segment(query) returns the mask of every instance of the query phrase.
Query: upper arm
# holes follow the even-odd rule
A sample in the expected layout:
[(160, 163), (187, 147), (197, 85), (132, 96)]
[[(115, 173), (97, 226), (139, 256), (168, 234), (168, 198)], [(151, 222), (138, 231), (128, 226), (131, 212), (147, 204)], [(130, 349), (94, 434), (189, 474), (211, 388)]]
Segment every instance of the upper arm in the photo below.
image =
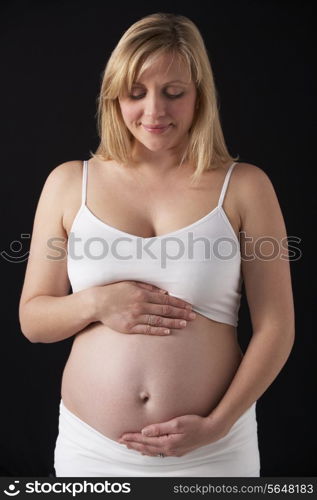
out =
[(34, 219), (32, 235), (28, 259), (19, 308), (21, 314), (21, 309), (26, 302), (32, 298), (39, 295), (64, 296), (69, 293), (70, 285), (67, 273), (67, 235), (62, 223), (66, 189), (67, 186), (71, 180), (72, 174), (71, 162), (67, 162), (58, 166), (51, 171), (46, 180), (41, 193), (37, 206)]
[(248, 164), (242, 164), (237, 177), (237, 192), (241, 222), (241, 245), (242, 271), (253, 330), (255, 332), (267, 328), (283, 328), (283, 331), (294, 333), (294, 311), (286, 228), (280, 206), (273, 186), (267, 174), (261, 168)]

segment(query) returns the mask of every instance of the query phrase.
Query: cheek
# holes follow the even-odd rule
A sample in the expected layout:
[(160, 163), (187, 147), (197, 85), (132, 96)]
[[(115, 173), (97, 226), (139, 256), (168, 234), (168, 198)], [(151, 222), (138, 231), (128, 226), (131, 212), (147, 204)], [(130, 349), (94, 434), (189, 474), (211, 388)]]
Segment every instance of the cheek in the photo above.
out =
[(182, 103), (174, 109), (173, 114), (175, 118), (178, 118), (183, 122), (191, 121), (194, 115), (194, 101), (190, 100)]
[(124, 120), (126, 124), (130, 124), (131, 122), (135, 121), (138, 114), (137, 109), (135, 106), (121, 104), (121, 112)]

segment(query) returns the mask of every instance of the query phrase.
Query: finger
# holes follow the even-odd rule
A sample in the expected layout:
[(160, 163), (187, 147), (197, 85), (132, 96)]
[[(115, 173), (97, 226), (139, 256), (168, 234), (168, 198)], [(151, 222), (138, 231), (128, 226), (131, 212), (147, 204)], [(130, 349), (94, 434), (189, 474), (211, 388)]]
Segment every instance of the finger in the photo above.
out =
[(132, 283), (142, 288), (146, 289), (150, 291), (157, 292), (164, 294), (167, 294), (168, 292), (154, 285), (150, 284), (144, 282), (132, 281)]
[(153, 437), (165, 435), (181, 434), (183, 433), (183, 429), (181, 429), (181, 425), (179, 421), (175, 419), (172, 420), (167, 422), (165, 422), (158, 424), (153, 424), (143, 428), (141, 431), (142, 435), (148, 437)]
[(163, 452), (161, 447), (146, 446), (142, 444), (138, 443), (130, 443), (127, 446), (128, 449), (132, 449), (146, 455), (153, 456), (158, 456), (159, 453), (164, 453), (165, 457), (166, 455), (167, 454)]
[[(177, 328), (183, 328), (187, 326), (187, 323), (185, 319), (173, 319), (168, 317), (153, 315), (155, 314), (151, 314), (151, 325), (149, 326), (156, 327), (160, 327), (176, 329)], [(147, 327), (148, 326), (149, 314), (146, 314), (139, 316), (138, 320), (141, 325), (143, 324)], [(184, 324), (181, 322), (185, 322)]]
[(169, 305), (161, 305), (148, 303), (144, 303), (142, 307), (143, 311), (147, 310), (146, 314), (145, 312), (134, 319), (135, 323), (130, 329), (130, 333), (150, 335), (169, 335), (168, 329), (177, 329), (185, 328), (188, 320), (193, 320), (194, 318), (190, 317), (191, 311), (183, 308), (179, 308)]
[[(192, 319), (190, 315), (194, 312), (186, 308), (181, 308), (173, 306), (169, 304), (164, 305), (158, 304), (148, 303), (144, 303), (142, 307), (142, 313), (147, 315), (150, 314), (160, 318), (161, 317), (173, 318), (189, 320)], [(152, 324), (154, 324), (153, 322), (152, 320)]]
[(146, 446), (160, 447), (164, 447), (165, 446), (172, 441), (179, 441), (179, 439), (175, 439), (175, 437), (179, 437), (179, 435), (170, 435), (172, 434), (153, 437), (145, 437), (139, 434), (140, 435), (131, 436), (127, 435), (122, 437), (119, 441), (120, 443), (125, 444), (135, 443), (142, 444)]
[(171, 334), (171, 332), (170, 328), (167, 328), (163, 326), (158, 327), (147, 325), (149, 324), (138, 324), (134, 326), (128, 330), (133, 334), (153, 335), (160, 336), (166, 336)]
[(149, 292), (149, 302), (151, 302), (155, 304), (169, 305), (174, 306), (180, 308), (186, 309), (193, 308), (191, 304), (179, 298), (171, 296), (172, 295), (166, 294), (158, 294), (154, 292)]

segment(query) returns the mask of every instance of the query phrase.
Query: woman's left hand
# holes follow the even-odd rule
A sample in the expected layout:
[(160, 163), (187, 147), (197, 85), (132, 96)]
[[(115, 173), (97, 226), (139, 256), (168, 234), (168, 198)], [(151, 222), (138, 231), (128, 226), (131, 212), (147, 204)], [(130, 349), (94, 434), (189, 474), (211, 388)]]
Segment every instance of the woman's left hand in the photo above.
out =
[(143, 428), (141, 432), (133, 433), (124, 433), (118, 441), (123, 444), (127, 445), (128, 449), (133, 449), (145, 455), (156, 456), (161, 453), (165, 456), (171, 456), (180, 457), (197, 448), (211, 443), (225, 436), (228, 431), (224, 429), (222, 425), (217, 424), (209, 417), (203, 417), (196, 415), (186, 415), (171, 419), (167, 422), (149, 425)]

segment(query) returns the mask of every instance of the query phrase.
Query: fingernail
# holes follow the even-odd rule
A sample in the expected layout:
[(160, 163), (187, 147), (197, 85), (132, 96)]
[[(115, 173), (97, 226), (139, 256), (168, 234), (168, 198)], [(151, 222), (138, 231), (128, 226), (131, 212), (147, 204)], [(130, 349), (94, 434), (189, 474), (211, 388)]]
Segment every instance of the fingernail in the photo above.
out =
[(144, 430), (142, 430), (141, 433), (146, 436), (150, 436), (151, 435), (151, 431), (146, 429)]
[(185, 320), (181, 320), (183, 321), (180, 321), (180, 326), (186, 326), (187, 322)]
[(186, 309), (191, 310), (192, 308), (192, 306), (188, 304), (185, 306)]
[(196, 314), (192, 312), (189, 314), (189, 318), (191, 319), (195, 319), (196, 318)]

